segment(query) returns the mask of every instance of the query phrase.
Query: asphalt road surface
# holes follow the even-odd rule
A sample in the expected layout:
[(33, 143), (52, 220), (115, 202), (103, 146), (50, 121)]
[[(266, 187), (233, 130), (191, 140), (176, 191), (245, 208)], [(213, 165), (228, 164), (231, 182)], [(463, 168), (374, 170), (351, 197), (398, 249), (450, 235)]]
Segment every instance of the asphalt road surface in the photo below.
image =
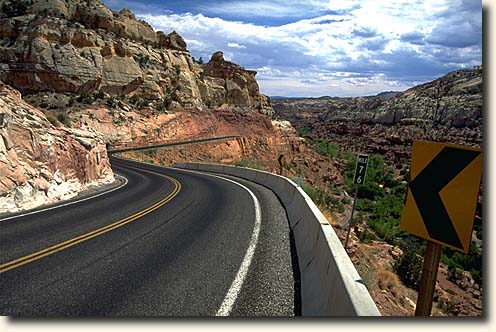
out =
[(266, 188), (243, 180), (165, 168), (112, 158), (113, 170), (129, 179), (126, 186), (95, 198), (31, 215), (0, 221), (0, 314), (14, 317), (115, 316), (137, 317), (148, 316), (291, 316), (299, 313), (298, 271), (293, 270), (296, 261), (291, 249), (290, 231), (285, 211), (273, 193)]

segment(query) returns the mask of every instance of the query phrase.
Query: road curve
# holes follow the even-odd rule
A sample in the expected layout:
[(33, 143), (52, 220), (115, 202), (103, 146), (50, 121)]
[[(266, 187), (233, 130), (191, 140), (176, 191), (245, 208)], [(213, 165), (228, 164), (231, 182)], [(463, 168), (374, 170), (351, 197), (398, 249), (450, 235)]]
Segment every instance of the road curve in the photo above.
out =
[[(113, 169), (128, 179), (127, 185), (108, 194), (68, 206), (0, 222), (0, 314), (17, 317), (110, 316), (212, 316), (218, 313), (238, 274), (252, 240), (255, 227), (255, 204), (250, 192), (236, 183), (220, 178), (111, 158)], [(284, 212), (268, 190), (246, 182), (262, 201), (262, 221), (261, 238), (264, 242), (258, 244), (253, 257), (254, 264), (238, 294), (241, 300), (235, 301), (233, 315), (290, 315), (294, 313), (294, 293), (288, 230)], [(259, 262), (265, 262), (269, 270), (277, 270), (274, 281), (265, 281), (266, 285), (257, 292), (252, 289), (260, 282), (253, 274), (253, 269), (264, 271)], [(282, 252), (271, 253), (275, 249)]]

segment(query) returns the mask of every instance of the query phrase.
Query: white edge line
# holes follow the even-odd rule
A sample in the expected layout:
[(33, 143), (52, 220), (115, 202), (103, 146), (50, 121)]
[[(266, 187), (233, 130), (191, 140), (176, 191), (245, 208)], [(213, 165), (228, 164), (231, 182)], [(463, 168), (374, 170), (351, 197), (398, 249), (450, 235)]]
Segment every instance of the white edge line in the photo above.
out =
[(194, 171), (177, 168), (173, 168), (176, 170), (204, 175), (218, 178), (235, 184), (241, 187), (249, 193), (253, 200), (255, 207), (255, 223), (251, 239), (248, 247), (242, 262), (234, 280), (233, 281), (221, 305), (216, 314), (216, 316), (229, 316), (230, 313), (236, 301), (248, 273), (255, 251), (258, 241), (261, 225), (261, 210), (259, 202), (257, 198), (249, 188), (239, 183), (230, 179), (215, 175), (202, 172), (198, 172)]
[(56, 209), (62, 207), (71, 205), (92, 199), (93, 199), (100, 196), (105, 195), (121, 188), (128, 184), (128, 179), (124, 176), (121, 175), (117, 173), (114, 173), (121, 177), (125, 179), (124, 183), (117, 187), (107, 191), (88, 197), (78, 200), (59, 205), (54, 206), (22, 214), (0, 219), (0, 222), (6, 221), (12, 219), (18, 218), (38, 213)]

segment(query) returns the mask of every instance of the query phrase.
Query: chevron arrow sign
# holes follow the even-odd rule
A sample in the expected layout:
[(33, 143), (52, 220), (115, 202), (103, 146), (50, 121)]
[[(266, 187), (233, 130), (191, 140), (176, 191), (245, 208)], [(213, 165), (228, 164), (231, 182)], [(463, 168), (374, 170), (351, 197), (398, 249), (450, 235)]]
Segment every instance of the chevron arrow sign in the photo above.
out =
[(467, 253), (470, 247), (471, 238), (482, 172), (482, 153), (480, 149), (442, 143), (421, 141), (416, 141), (413, 145), (410, 172), (411, 177), (405, 206), (403, 210), (400, 228), (423, 238), (452, 248)]

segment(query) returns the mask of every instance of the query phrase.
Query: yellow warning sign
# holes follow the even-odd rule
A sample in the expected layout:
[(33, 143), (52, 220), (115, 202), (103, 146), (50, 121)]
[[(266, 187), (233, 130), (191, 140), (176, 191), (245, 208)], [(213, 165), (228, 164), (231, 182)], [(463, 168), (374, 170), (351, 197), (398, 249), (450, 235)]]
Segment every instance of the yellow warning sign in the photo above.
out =
[(400, 228), (406, 231), (426, 239), (452, 248), (467, 253), (470, 247), (472, 231), (482, 172), (482, 153), (481, 149), (443, 143), (422, 141), (415, 141), (413, 145), (410, 172), (410, 181), (408, 189), (406, 203), (403, 210)]

